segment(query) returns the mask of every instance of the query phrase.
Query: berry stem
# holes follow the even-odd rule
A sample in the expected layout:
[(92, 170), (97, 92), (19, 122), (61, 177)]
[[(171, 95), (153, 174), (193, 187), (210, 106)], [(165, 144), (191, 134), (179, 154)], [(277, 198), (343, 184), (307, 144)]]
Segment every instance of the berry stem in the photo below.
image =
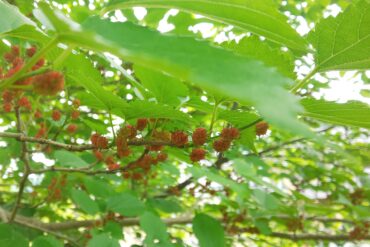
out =
[(216, 99), (215, 101), (215, 104), (213, 109), (211, 121), (209, 131), (209, 136), (211, 136), (213, 129), (214, 124), (215, 122), (217, 111), (217, 110), (219, 103)]

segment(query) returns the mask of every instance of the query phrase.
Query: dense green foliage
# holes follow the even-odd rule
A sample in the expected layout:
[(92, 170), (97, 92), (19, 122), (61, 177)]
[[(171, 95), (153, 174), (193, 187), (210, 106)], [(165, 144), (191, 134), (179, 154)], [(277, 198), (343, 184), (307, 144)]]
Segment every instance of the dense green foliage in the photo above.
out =
[[(0, 0), (0, 112), (0, 246), (35, 247), (85, 246), (92, 247), (141, 246), (189, 246), (212, 247), (239, 246), (326, 246), (370, 241), (370, 105), (354, 99), (345, 103), (327, 100), (323, 91), (335, 79), (334, 70), (341, 76), (351, 72), (357, 82), (370, 88), (370, 0), (318, 0), (297, 1), (251, 0), (140, 0), (89, 1), (57, 0), (52, 1)], [(295, 31), (306, 24), (311, 29), (305, 36)], [(333, 8), (340, 10), (338, 14), (327, 16)], [(195, 31), (205, 23), (211, 28)], [(369, 97), (369, 91), (363, 90), (360, 95)]]

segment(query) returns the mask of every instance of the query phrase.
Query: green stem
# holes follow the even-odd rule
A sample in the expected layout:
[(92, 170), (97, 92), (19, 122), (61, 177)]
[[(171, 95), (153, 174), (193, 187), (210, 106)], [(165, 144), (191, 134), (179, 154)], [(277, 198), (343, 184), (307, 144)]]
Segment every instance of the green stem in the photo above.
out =
[(318, 68), (313, 69), (307, 76), (306, 76), (301, 80), (296, 83), (292, 88), (290, 91), (295, 94), (296, 92), (308, 83), (310, 78), (316, 74), (318, 70)]
[(5, 88), (11, 85), (15, 82), (17, 81), (24, 76), (24, 74), (28, 72), (44, 55), (58, 43), (58, 36), (51, 40), (38, 52), (31, 58), (30, 59), (18, 72), (11, 77), (5, 80), (1, 83), (0, 84), (0, 90)]
[(66, 48), (68, 49), (66, 49), (54, 60), (53, 64), (55, 68), (57, 68), (62, 64), (64, 60), (68, 58), (68, 57), (72, 51), (74, 49), (75, 45), (71, 45)]
[(114, 140), (116, 139), (116, 134), (114, 129), (113, 120), (111, 112), (109, 112), (109, 116), (111, 127)]
[(219, 103), (216, 99), (215, 102), (215, 104), (213, 109), (211, 121), (209, 131), (209, 136), (211, 136), (213, 129), (214, 124), (215, 122), (217, 110)]

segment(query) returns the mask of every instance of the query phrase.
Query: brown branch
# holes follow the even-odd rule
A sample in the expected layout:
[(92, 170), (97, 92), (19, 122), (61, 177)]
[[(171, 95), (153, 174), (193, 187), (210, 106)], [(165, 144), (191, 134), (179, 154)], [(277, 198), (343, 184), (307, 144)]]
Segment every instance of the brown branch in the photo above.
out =
[[(75, 229), (82, 228), (86, 228), (93, 227), (100, 224), (102, 220), (69, 221), (57, 223), (45, 223), (25, 216), (17, 215), (14, 220), (15, 223), (36, 229), (54, 234), (58, 234), (57, 237), (63, 238), (69, 241), (74, 241), (63, 235), (54, 231), (62, 231)], [(338, 235), (320, 234), (294, 234), (277, 232), (273, 232), (269, 235), (265, 235), (268, 237), (272, 237), (292, 240), (293, 241), (311, 240), (322, 241), (331, 241), (335, 242), (342, 241), (354, 241), (349, 235), (343, 234)], [(163, 222), (169, 226), (175, 225), (188, 224), (192, 224), (193, 216), (178, 216), (180, 217), (163, 219)], [(124, 219), (115, 221), (122, 226), (135, 226), (140, 224), (139, 218), (128, 218)], [(318, 218), (311, 218), (311, 220), (327, 222), (336, 222), (334, 221), (342, 222), (342, 219)], [(256, 234), (255, 232), (251, 232), (249, 228), (239, 228), (236, 230), (240, 233), (252, 233)], [(7, 215), (9, 215), (9, 213), (1, 208), (0, 209), (0, 213)], [(368, 235), (363, 238), (363, 240), (370, 240), (370, 235)]]
[[(92, 145), (88, 144), (84, 145), (78, 145), (61, 143), (53, 140), (41, 138), (31, 137), (27, 136), (22, 133), (18, 133), (0, 132), (0, 137), (7, 138), (13, 138), (23, 142), (27, 142), (43, 144), (54, 146), (63, 149), (70, 151), (75, 151), (79, 152), (83, 151), (96, 149), (97, 148)], [(174, 146), (172, 143), (168, 142), (161, 141), (147, 140), (139, 139), (136, 139), (128, 141), (128, 145), (135, 146), (155, 145), (166, 146)]]

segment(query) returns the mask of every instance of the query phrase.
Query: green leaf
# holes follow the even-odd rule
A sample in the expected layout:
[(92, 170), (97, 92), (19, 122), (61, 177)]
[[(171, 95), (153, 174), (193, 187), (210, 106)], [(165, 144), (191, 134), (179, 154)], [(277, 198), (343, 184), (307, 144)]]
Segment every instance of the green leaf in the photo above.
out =
[(241, 197), (248, 197), (250, 193), (249, 194), (249, 189), (244, 185), (238, 183), (219, 174), (214, 171), (212, 171), (208, 168), (201, 167), (203, 168), (192, 166), (194, 167), (189, 167), (187, 170), (196, 178), (206, 177), (210, 180), (217, 183), (230, 188), (234, 191), (238, 193)]
[(28, 25), (35, 26), (34, 22), (29, 19), (26, 17), (21, 13), (19, 11), (14, 5), (9, 4), (4, 1), (0, 1), (0, 11), (1, 15), (0, 22), (0, 33), (3, 33), (11, 31), (15, 29), (24, 25)]
[(187, 87), (180, 81), (174, 78), (159, 72), (139, 66), (134, 66), (135, 74), (139, 79), (144, 86), (146, 88), (156, 96), (157, 102), (175, 106), (179, 106), (180, 102), (179, 96), (185, 98), (188, 93)]
[(158, 209), (164, 212), (169, 213), (175, 213), (183, 211), (183, 210), (178, 201), (176, 201), (172, 199), (162, 199), (150, 198), (148, 201), (153, 207)]
[[(305, 127), (296, 120), (296, 113), (301, 110), (294, 97), (283, 88), (289, 80), (281, 76), (274, 70), (266, 67), (256, 61), (243, 57), (236, 56), (230, 52), (210, 46), (206, 43), (186, 37), (164, 36), (159, 33), (128, 23), (113, 23), (95, 18), (91, 18), (84, 25), (88, 30), (95, 31), (106, 39), (125, 49), (120, 51), (130, 50), (132, 53), (123, 54), (127, 59), (159, 71), (163, 71), (177, 78), (195, 83), (215, 93), (238, 99), (244, 102), (254, 103), (256, 107), (265, 118), (270, 122), (293, 132), (306, 133)], [(222, 73), (218, 72), (222, 67)]]
[(13, 227), (9, 224), (0, 224), (0, 246), (3, 247), (15, 247), (13, 246), (22, 247), (27, 247), (30, 245), (29, 244), (26, 238), (22, 235), (13, 229)]
[(88, 166), (88, 165), (85, 161), (75, 154), (67, 151), (62, 150), (58, 150), (54, 152), (54, 156), (58, 164), (62, 166), (73, 167), (81, 167)]
[(145, 212), (140, 218), (140, 226), (144, 231), (146, 233), (146, 237), (145, 242), (148, 246), (170, 246), (169, 240), (169, 236), (167, 232), (167, 228), (166, 226), (161, 220), (158, 216), (150, 212)]
[(193, 119), (189, 117), (189, 115), (184, 113), (169, 106), (146, 101), (135, 101), (129, 103), (127, 108), (123, 112), (123, 113), (127, 120), (141, 118), (164, 118), (176, 120), (187, 123), (194, 123)]
[(123, 239), (123, 228), (119, 223), (111, 221), (108, 221), (104, 226), (103, 232), (109, 232), (112, 237), (116, 239)]
[(84, 184), (86, 187), (88, 192), (96, 197), (100, 197), (104, 198), (110, 196), (112, 193), (112, 189), (109, 184), (105, 181), (101, 181), (101, 179), (92, 178), (88, 177), (84, 177), (83, 180)]
[(257, 174), (256, 168), (255, 168), (253, 163), (250, 161), (254, 159), (236, 159), (233, 164), (235, 171), (242, 176), (251, 181), (259, 185), (267, 186), (266, 187), (283, 196), (287, 195), (283, 192), (277, 187), (270, 183), (266, 182), (260, 178)]
[(87, 247), (120, 247), (118, 240), (110, 238), (109, 234), (100, 234), (95, 236), (88, 242)]
[(137, 216), (143, 213), (145, 209), (145, 205), (136, 197), (128, 193), (122, 193), (122, 194), (108, 198), (107, 203), (107, 209), (125, 216)]
[(193, 225), (193, 229), (194, 233), (198, 239), (200, 247), (224, 247), (226, 246), (225, 241), (224, 231), (222, 226), (219, 221), (218, 221), (211, 217), (205, 214), (197, 214), (192, 223)]
[(269, 210), (273, 210), (278, 209), (281, 204), (279, 200), (275, 197), (269, 193), (262, 190), (257, 189), (253, 191), (253, 193), (254, 197), (259, 204), (265, 209)]
[[(126, 22), (122, 23), (102, 20), (97, 17), (91, 17), (80, 28), (70, 28), (74, 32), (61, 30), (59, 36), (62, 42), (70, 42), (91, 49), (104, 52), (110, 52), (128, 61), (132, 61), (136, 64), (150, 68), (154, 70), (164, 72), (180, 80), (192, 82), (214, 93), (238, 99), (242, 102), (252, 103), (265, 119), (271, 123), (294, 132), (309, 135), (307, 128), (295, 118), (301, 109), (294, 96), (289, 94), (285, 88), (290, 81), (278, 74), (274, 69), (268, 68), (259, 62), (245, 57), (236, 56), (231, 52), (211, 46), (206, 42), (194, 40), (193, 38), (164, 35), (158, 32)], [(43, 11), (50, 15), (49, 21), (62, 21), (56, 17), (54, 12), (42, 4)], [(223, 73), (219, 73), (221, 67)], [(62, 14), (58, 11), (58, 16)]]
[(8, 150), (3, 148), (0, 148), (0, 165), (7, 167), (10, 164), (11, 158)]
[(316, 27), (314, 31), (311, 35), (316, 52), (315, 56), (316, 62), (316, 68), (318, 71), (339, 70), (370, 69), (370, 1), (362, 0), (354, 3), (343, 12), (336, 17), (330, 17), (320, 22)]
[(263, 61), (267, 66), (275, 67), (279, 72), (285, 76), (290, 78), (295, 79), (296, 76), (294, 72), (295, 67), (293, 58), (289, 54), (278, 49), (272, 49), (267, 43), (262, 41), (256, 36), (252, 36), (250, 37), (246, 37), (241, 40), (237, 43), (233, 41), (229, 43), (223, 43), (222, 47), (229, 49), (238, 54), (249, 57), (259, 60)]
[(78, 207), (85, 212), (93, 215), (99, 212), (99, 208), (96, 202), (90, 198), (88, 194), (84, 191), (79, 190), (75, 189), (72, 189), (71, 192), (71, 196), (73, 201), (76, 205)]
[(261, 0), (257, 1), (251, 0), (219, 0), (215, 1), (203, 0), (199, 1), (189, 0), (116, 0), (107, 5), (103, 12), (119, 9), (129, 8), (139, 6), (147, 8), (155, 8), (178, 9), (187, 12), (199, 14), (212, 20), (234, 26), (243, 30), (253, 32), (266, 38), (278, 43), (300, 51), (306, 51), (306, 44), (303, 38), (299, 36), (292, 27), (287, 24), (286, 17), (277, 11), (276, 5), (271, 0)]
[(37, 237), (33, 242), (32, 247), (62, 247), (65, 245), (54, 237), (52, 236), (39, 236), (41, 237)]
[(345, 103), (340, 103), (330, 102), (323, 100), (318, 100), (310, 98), (302, 99), (301, 102), (305, 109), (303, 116), (310, 117), (322, 121), (334, 124), (343, 125), (348, 125), (357, 127), (361, 127), (365, 128), (370, 129), (370, 106), (364, 103), (356, 101), (352, 101)]
[(36, 27), (28, 25), (22, 25), (20, 27), (4, 33), (0, 35), (0, 37), (10, 37), (15, 38), (24, 39), (28, 41), (33, 41), (43, 43), (45, 43), (50, 40), (46, 35), (39, 31)]

